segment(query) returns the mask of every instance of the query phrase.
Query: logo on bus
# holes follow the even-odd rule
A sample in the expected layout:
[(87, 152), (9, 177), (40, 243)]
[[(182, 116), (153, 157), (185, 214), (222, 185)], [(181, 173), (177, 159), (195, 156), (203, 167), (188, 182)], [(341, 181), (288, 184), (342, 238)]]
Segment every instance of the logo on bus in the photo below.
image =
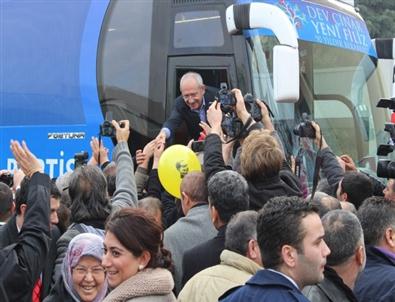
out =
[(85, 132), (59, 132), (57, 133), (48, 133), (48, 139), (85, 139)]

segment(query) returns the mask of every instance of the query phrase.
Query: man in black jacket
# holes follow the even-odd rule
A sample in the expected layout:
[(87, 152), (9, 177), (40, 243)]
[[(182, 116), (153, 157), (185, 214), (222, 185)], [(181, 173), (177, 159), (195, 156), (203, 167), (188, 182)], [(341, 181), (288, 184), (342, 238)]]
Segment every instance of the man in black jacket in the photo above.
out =
[(366, 199), (358, 210), (357, 215), (361, 223), (365, 237), (367, 259), (365, 269), (357, 280), (354, 291), (356, 296), (360, 302), (380, 301), (394, 301), (395, 293), (395, 203), (381, 197), (373, 197)]
[(29, 178), (29, 188), (27, 200), (27, 209), (24, 223), (20, 232), (18, 240), (15, 244), (10, 245), (0, 250), (0, 301), (32, 301), (32, 291), (35, 283), (43, 269), (47, 257), (50, 238), (50, 212), (49, 208), (50, 190), (50, 180), (48, 176), (41, 173), (42, 168), (36, 157), (30, 152), (25, 143), (21, 145), (15, 141), (11, 141), (11, 148), (17, 162), (23, 171)]
[(197, 140), (202, 130), (199, 125), (200, 122), (206, 122), (206, 112), (211, 102), (215, 99), (216, 93), (212, 88), (206, 87), (203, 83), (202, 77), (198, 73), (192, 72), (188, 72), (181, 77), (180, 85), (181, 96), (177, 97), (171, 114), (164, 124), (158, 136), (164, 138), (172, 140), (174, 138), (174, 134), (184, 121), (188, 131), (188, 138)]
[(330, 302), (356, 302), (357, 300), (352, 291), (357, 278), (364, 268), (366, 262), (366, 258), (363, 233), (361, 225), (357, 217), (353, 214), (344, 210), (331, 210), (321, 218), (325, 232), (324, 240), (332, 252), (327, 257), (327, 264), (324, 271), (324, 279), (316, 285), (308, 286), (303, 289), (303, 293), (310, 301), (315, 302), (329, 301)]

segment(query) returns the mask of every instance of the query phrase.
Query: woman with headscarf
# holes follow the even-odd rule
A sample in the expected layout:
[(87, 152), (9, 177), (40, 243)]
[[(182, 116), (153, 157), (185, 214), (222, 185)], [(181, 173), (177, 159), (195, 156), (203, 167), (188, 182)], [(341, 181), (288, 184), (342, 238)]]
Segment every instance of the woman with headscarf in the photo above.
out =
[(98, 235), (90, 233), (83, 233), (75, 237), (71, 240), (67, 250), (65, 258), (63, 260), (61, 277), (57, 280), (48, 297), (45, 298), (44, 302), (60, 301), (67, 302), (99, 302), (103, 300), (107, 292), (107, 283), (105, 270), (101, 264), (103, 253), (103, 239)]
[(109, 295), (105, 298), (105, 302), (125, 301), (141, 302), (145, 301), (154, 302), (172, 302), (176, 300), (172, 290), (174, 286), (174, 282), (170, 271), (172, 264), (170, 252), (162, 248), (162, 228), (155, 218), (142, 209), (125, 208), (113, 214), (110, 218), (106, 225), (105, 231), (103, 265), (106, 269), (109, 286), (112, 290)]

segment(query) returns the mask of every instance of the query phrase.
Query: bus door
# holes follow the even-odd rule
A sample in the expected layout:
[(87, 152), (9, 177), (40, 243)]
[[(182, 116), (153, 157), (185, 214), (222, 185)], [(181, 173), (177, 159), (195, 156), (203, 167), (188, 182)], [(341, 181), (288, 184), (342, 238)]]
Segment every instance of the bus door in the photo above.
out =
[[(168, 62), (167, 93), (165, 111), (168, 118), (174, 105), (175, 99), (181, 94), (180, 92), (179, 85), (181, 77), (188, 71), (193, 71), (198, 73), (202, 76), (204, 84), (209, 87), (220, 90), (220, 87), (226, 86), (229, 90), (238, 86), (234, 58), (231, 56), (184, 56), (180, 57), (169, 57)], [(175, 143), (187, 144), (186, 126), (182, 125), (176, 133), (175, 136)]]

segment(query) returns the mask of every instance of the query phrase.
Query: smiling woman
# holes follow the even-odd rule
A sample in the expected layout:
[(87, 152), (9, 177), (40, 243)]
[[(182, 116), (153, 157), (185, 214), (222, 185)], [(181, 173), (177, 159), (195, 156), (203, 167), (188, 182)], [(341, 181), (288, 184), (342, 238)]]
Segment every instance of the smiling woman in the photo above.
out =
[(153, 301), (169, 302), (176, 301), (175, 297), (172, 292), (174, 286), (174, 282), (170, 271), (172, 264), (170, 253), (166, 250), (162, 248), (162, 229), (155, 218), (142, 209), (138, 209), (128, 208), (114, 213), (106, 224), (106, 232), (104, 242), (104, 254), (102, 264), (106, 268), (109, 285), (113, 289), (103, 302), (116, 301)]
[(61, 278), (57, 280), (48, 297), (44, 300), (45, 302), (58, 301), (69, 302), (67, 301), (95, 302), (99, 302), (103, 300), (107, 292), (107, 287), (106, 274), (101, 262), (103, 254), (103, 240), (99, 235), (88, 233), (83, 233), (75, 237), (71, 240), (65, 257), (63, 261), (62, 272)]

